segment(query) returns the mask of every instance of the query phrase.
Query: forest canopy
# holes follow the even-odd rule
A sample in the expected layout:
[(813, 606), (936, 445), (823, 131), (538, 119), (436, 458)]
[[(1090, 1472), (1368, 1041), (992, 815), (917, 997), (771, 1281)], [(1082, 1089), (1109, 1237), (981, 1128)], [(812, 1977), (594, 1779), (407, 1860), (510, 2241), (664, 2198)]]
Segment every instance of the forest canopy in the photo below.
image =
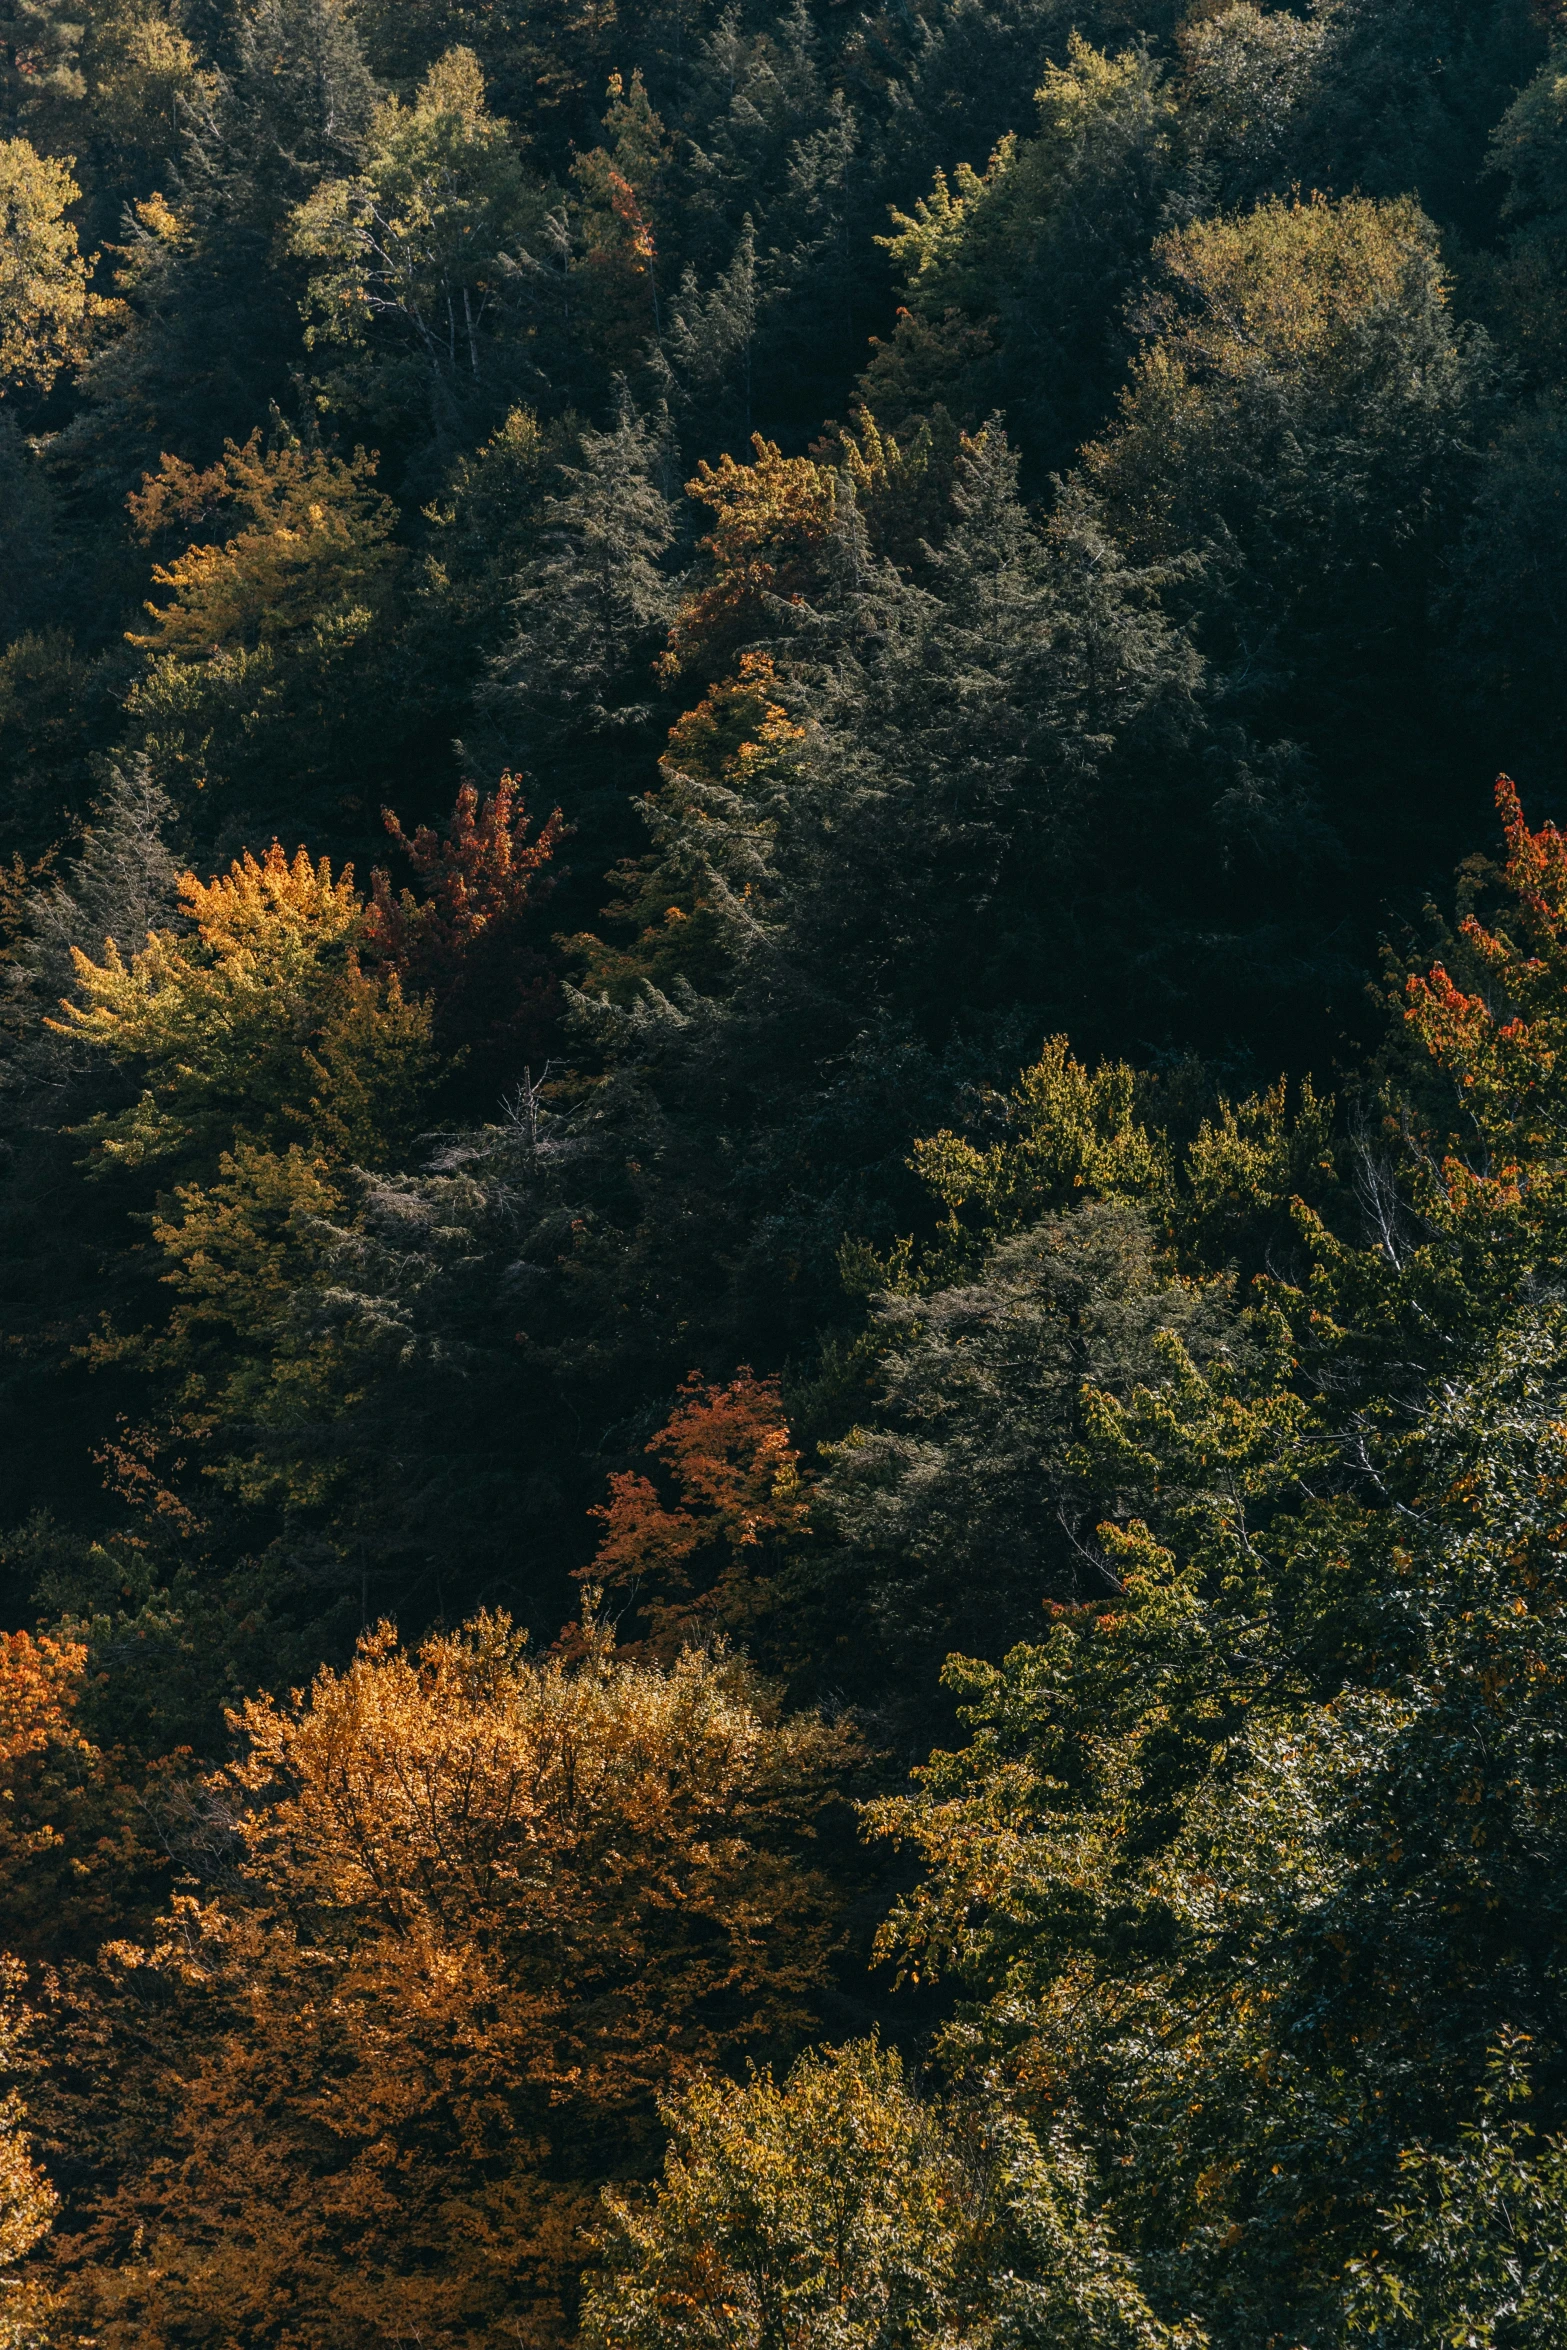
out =
[(1553, 0), (606, 0), (0, 0), (0, 2350), (1436, 2350), (1561, 2350), (1567, 2334), (1567, 541), (1567, 12)]

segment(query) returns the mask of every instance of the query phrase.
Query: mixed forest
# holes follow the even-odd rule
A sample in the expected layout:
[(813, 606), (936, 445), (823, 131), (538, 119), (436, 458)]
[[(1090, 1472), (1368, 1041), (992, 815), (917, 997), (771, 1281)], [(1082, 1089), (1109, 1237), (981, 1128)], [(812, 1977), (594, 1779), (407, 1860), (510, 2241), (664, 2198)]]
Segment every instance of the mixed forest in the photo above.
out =
[(1560, 2350), (1567, 2344), (1567, 831), (1567, 300), (1567, 12), (1535, 0), (0, 0), (0, 2346), (26, 2350)]

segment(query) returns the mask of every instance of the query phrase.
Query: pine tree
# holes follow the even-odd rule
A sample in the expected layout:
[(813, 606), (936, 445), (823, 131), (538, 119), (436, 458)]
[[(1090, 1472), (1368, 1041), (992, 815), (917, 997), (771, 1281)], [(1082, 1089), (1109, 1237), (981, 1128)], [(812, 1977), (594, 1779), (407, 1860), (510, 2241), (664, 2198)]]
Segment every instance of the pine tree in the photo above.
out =
[(753, 430), (754, 370), (762, 308), (754, 226), (749, 212), (744, 218), (732, 258), (705, 294), (699, 288), (694, 272), (687, 272), (672, 308), (665, 347), (676, 389), (676, 403), (690, 439), (698, 448), (725, 448), (748, 443)]
[(66, 0), (0, 0), (0, 136), (13, 140), (36, 128), (53, 128), (53, 119), (86, 94), (78, 61), (84, 25)]
[(273, 230), (286, 211), (303, 199), (324, 174), (341, 171), (356, 159), (380, 96), (349, 19), (331, 0), (261, 0), (261, 6), (238, 21), (233, 59), (209, 114), (194, 128), (183, 176), (195, 214)]
[(543, 502), (538, 551), (517, 577), (511, 598), (514, 632), (493, 659), (481, 700), (482, 720), (504, 760), (544, 779), (574, 830), (573, 863), (595, 883), (624, 841), (624, 799), (633, 786), (653, 782), (657, 710), (650, 673), (675, 612), (675, 591), (665, 564), (675, 539), (675, 520), (666, 486), (670, 457), (665, 430), (638, 415), (623, 396), (619, 419), (608, 431), (583, 431), (578, 462), (559, 467), (561, 489)]
[(6, 973), (6, 1056), (8, 1085), (61, 1087), (90, 1072), (97, 1058), (56, 1028), (45, 1027), (74, 983), (76, 952), (100, 955), (111, 937), (138, 951), (152, 930), (169, 919), (175, 903), (176, 863), (167, 841), (174, 811), (145, 757), (112, 768), (86, 824), (81, 848), (64, 879), (38, 887), (29, 899), (24, 937)]

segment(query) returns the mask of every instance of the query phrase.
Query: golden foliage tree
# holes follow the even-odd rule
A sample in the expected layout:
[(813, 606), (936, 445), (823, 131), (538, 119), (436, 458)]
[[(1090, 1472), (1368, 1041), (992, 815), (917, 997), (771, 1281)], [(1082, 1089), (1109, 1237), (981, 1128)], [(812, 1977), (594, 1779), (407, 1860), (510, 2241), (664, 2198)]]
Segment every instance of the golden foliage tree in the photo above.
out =
[(85, 357), (90, 322), (102, 306), (88, 288), (89, 263), (79, 253), (77, 231), (66, 216), (81, 194), (66, 161), (38, 154), (25, 139), (0, 140), (0, 392), (9, 385), (47, 392), (60, 371)]
[(712, 579), (683, 609), (672, 632), (663, 667), (673, 677), (699, 660), (709, 663), (709, 674), (764, 617), (769, 600), (800, 601), (819, 581), (836, 513), (836, 474), (810, 458), (787, 458), (759, 433), (752, 436), (754, 459), (745, 465), (726, 453), (715, 467), (704, 459), (687, 487), (689, 496), (710, 509), (715, 521), (701, 543), (712, 560)]
[[(469, 2350), (556, 2339), (567, 2323), (598, 2181), (642, 2176), (658, 2157), (658, 2093), (697, 2074), (787, 2046), (807, 2029), (833, 1941), (831, 1886), (812, 1858), (812, 1833), (848, 1752), (845, 1735), (811, 1719), (776, 1719), (743, 1668), (721, 1655), (687, 1654), (668, 1672), (614, 1658), (597, 1634), (577, 1661), (532, 1657), (505, 1618), (484, 1617), (407, 1655), (386, 1627), (366, 1636), (345, 1673), (322, 1672), (307, 1698), (251, 1701), (237, 1718), (246, 1758), (210, 1786), (236, 1838), (231, 1886), (208, 1905), (181, 1898), (149, 1945), (115, 1948), (58, 2029), (96, 2034), (86, 2090), (55, 2089), (50, 2131), (100, 2162), (97, 2190), (75, 2212), (55, 2265), (70, 2321), (108, 2350), (163, 2350), (221, 2339), (276, 2350), (367, 2350), (393, 2340), (436, 2340)], [(139, 2105), (134, 2133), (118, 2120), (127, 2098)]]
[[(48, 2301), (34, 2280), (23, 2281), (15, 2272), (15, 2264), (34, 2249), (50, 2230), (58, 2200), (32, 2155), (25, 2128), (25, 2111), (21, 2094), (13, 2088), (0, 2096), (0, 2297), (0, 2350), (42, 2350)], [(0, 2072), (12, 2074), (24, 2056), (32, 2020), (22, 2001), (22, 1969), (17, 1961), (0, 1959)]]
[(187, 872), (178, 884), (189, 931), (157, 931), (129, 961), (111, 938), (101, 964), (75, 949), (79, 1002), (64, 1005), (62, 1023), (141, 1075), (143, 1091), (129, 1110), (96, 1120), (90, 1129), (107, 1159), (203, 1170), (236, 1141), (281, 1149), (296, 1141), (331, 1160), (378, 1162), (414, 1132), (434, 1070), (428, 1009), (404, 998), (396, 972), (372, 980), (357, 963), (365, 909), (348, 868), (334, 880), (327, 860), (313, 862), (302, 847), (291, 860), (275, 841), (260, 860), (248, 851), (210, 884)]
[[(221, 459), (203, 470), (165, 453), (158, 468), (126, 502), (138, 535), (149, 544), (173, 530), (194, 540), (172, 563), (155, 565), (154, 580), (173, 594), (166, 606), (147, 605), (155, 626), (129, 640), (149, 653), (194, 659), (263, 644), (318, 625), (335, 605), (371, 598), (396, 553), (389, 543), (396, 510), (372, 487), (377, 459), (361, 450), (345, 461), (289, 440), (267, 448), (258, 429), (242, 447), (229, 440)], [(245, 525), (220, 545), (196, 540), (195, 534), (218, 517), (241, 519)]]

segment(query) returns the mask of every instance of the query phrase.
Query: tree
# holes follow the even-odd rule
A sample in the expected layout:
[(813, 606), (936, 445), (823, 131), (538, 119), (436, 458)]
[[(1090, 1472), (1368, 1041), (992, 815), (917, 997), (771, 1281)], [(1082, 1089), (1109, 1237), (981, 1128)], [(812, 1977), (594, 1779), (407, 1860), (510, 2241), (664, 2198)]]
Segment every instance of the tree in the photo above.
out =
[(291, 861), (275, 842), (260, 861), (248, 852), (210, 884), (184, 873), (177, 884), (188, 931), (156, 930), (128, 957), (111, 937), (102, 963), (72, 948), (80, 1001), (65, 1004), (60, 1028), (131, 1066), (143, 1085), (135, 1104), (90, 1126), (103, 1162), (204, 1175), (235, 1139), (282, 1147), (300, 1137), (335, 1161), (393, 1156), (418, 1125), (434, 1072), (427, 1008), (404, 998), (397, 975), (373, 979), (359, 968), (364, 906), (348, 871), (334, 881), (326, 859), (314, 865), (302, 847)]
[(562, 835), (561, 811), (555, 808), (529, 841), (530, 820), (515, 778), (507, 774), (482, 805), (473, 785), (463, 785), (443, 838), (421, 825), (410, 839), (391, 810), (383, 812), (388, 832), (426, 888), (420, 901), (407, 888), (394, 895), (385, 869), (374, 871), (364, 933), (368, 950), (399, 974), (402, 984), (433, 1001), (441, 1049), (451, 1053), (481, 1049), (488, 1063), (513, 1076), (519, 1054), (542, 1068), (559, 1011), (559, 986), (536, 941), (534, 916), (550, 889), (552, 877), (544, 874)]
[(766, 908), (780, 881), (773, 853), (779, 806), (800, 776), (804, 731), (772, 697), (778, 684), (771, 656), (750, 650), (740, 655), (738, 676), (715, 688), (671, 728), (659, 791), (645, 794), (640, 805), (654, 844), (643, 858), (625, 860), (607, 876), (620, 893), (600, 913), (611, 940), (587, 932), (565, 942), (568, 952), (584, 960), (583, 992), (627, 1002), (646, 981), (659, 988), (676, 978), (707, 993), (725, 993), (764, 934)]
[(203, 69), (184, 90), (176, 152), (159, 158), (160, 189), (129, 188), (124, 244), (117, 249), (118, 333), (103, 342), (81, 378), (81, 401), (53, 452), (68, 480), (89, 482), (101, 509), (113, 508), (168, 449), (211, 459), (229, 437), (241, 443), (273, 403), (292, 404), (302, 360), (299, 309), (306, 279), (282, 232), (288, 216), (323, 176), (351, 168), (378, 97), (347, 14), (332, 0), (262, 0), (236, 20), (218, 71)]
[[(1494, 362), (1483, 334), (1454, 324), (1434, 229), (1409, 201), (1287, 199), (1169, 232), (1155, 246), (1156, 275), (1137, 315), (1145, 337), (1112, 429), (1082, 452), (1081, 482), (1105, 529), (1142, 563), (1198, 555), (1168, 602), (1191, 621), (1211, 668), (1221, 717), (1263, 745), (1309, 745), (1321, 790), (1274, 792), (1294, 872), (1313, 872), (1322, 928), (1341, 919), (1341, 861), (1378, 860), (1408, 822), (1443, 820), (1459, 853), (1440, 775), (1458, 789), (1452, 688), (1433, 662), (1432, 606), (1472, 483), (1476, 440), (1494, 394)], [(1371, 756), (1388, 780), (1373, 804), (1341, 780)], [(1237, 843), (1258, 886), (1270, 861), (1265, 823)], [(1254, 787), (1241, 775), (1230, 806), (1243, 813)]]
[[(185, 541), (184, 550), (153, 566), (153, 579), (169, 600), (145, 606), (153, 625), (126, 637), (146, 658), (125, 702), (141, 746), (163, 774), (191, 795), (221, 783), (239, 800), (238, 818), (273, 771), (281, 739), (289, 740), (297, 776), (295, 813), (316, 821), (324, 788), (362, 778), (384, 746), (380, 673), (389, 600), (402, 558), (392, 537), (397, 511), (374, 486), (378, 459), (360, 449), (345, 461), (282, 432), (265, 444), (259, 430), (203, 470), (167, 454), (126, 503), (143, 542)], [(220, 517), (243, 525), (220, 544), (198, 536)]]
[(1199, 14), (1177, 33), (1191, 115), (1189, 131), (1196, 165), (1209, 193), (1226, 206), (1276, 187), (1281, 172), (1298, 150), (1299, 116), (1316, 95), (1332, 57), (1334, 27), (1327, 17), (1307, 22), (1285, 11), (1264, 12), (1244, 1)]
[(126, 0), (126, 4), (94, 7), (83, 41), (83, 77), (90, 100), (82, 132), (91, 124), (93, 156), (99, 176), (118, 186), (130, 180), (142, 191), (166, 179), (190, 119), (209, 113), (216, 94), (212, 75), (187, 32), (166, 13)]
[[(542, 209), (512, 149), (506, 124), (487, 112), (482, 72), (471, 50), (455, 47), (428, 70), (410, 107), (388, 98), (373, 119), (358, 177), (325, 179), (292, 217), (290, 245), (313, 269), (304, 303), (308, 348), (347, 347), (350, 356), (328, 383), (328, 396), (339, 405), (376, 409), (386, 383), (395, 402), (411, 402), (408, 367), (425, 375), (432, 433), (443, 447), (459, 415), (494, 395), (495, 342), (506, 313), (505, 257)], [(401, 367), (368, 368), (357, 355), (390, 334), (407, 355)]]
[[(1226, 526), (1243, 535), (1253, 590), (1269, 577), (1268, 542), (1331, 567), (1337, 533), (1355, 521), (1393, 543), (1419, 528), (1413, 503), (1428, 489), (1428, 471), (1459, 443), (1484, 373), (1484, 352), (1453, 332), (1434, 231), (1411, 202), (1269, 200), (1248, 214), (1197, 223), (1158, 241), (1160, 277), (1139, 315), (1145, 337), (1115, 430), (1086, 453), (1086, 474), (1132, 545), (1174, 552)], [(1365, 445), (1358, 463), (1333, 454), (1330, 439), (1354, 431)], [(1283, 458), (1289, 470), (1256, 505), (1262, 465)]]
[(156, 627), (128, 640), (153, 655), (192, 659), (229, 649), (249, 652), (306, 629), (318, 629), (335, 604), (352, 605), (373, 595), (376, 578), (394, 558), (389, 541), (396, 510), (372, 486), (377, 461), (360, 450), (346, 462), (286, 437), (265, 447), (259, 428), (241, 448), (228, 441), (218, 462), (203, 471), (169, 455), (126, 502), (139, 537), (147, 544), (169, 533), (188, 538), (225, 511), (249, 524), (222, 546), (195, 542), (169, 564), (154, 564), (153, 580), (173, 594), (166, 606), (147, 605)]
[(584, 2332), (597, 2350), (652, 2350), (652, 2345), (755, 2342), (761, 2350), (801, 2350), (819, 2343), (878, 2343), (929, 2338), (963, 2305), (967, 2257), (981, 2228), (979, 2186), (935, 2114), (912, 2094), (897, 2056), (866, 2042), (801, 2057), (781, 2084), (764, 2073), (740, 2088), (704, 2081), (665, 2101), (671, 2141), (656, 2203), (642, 2208), (620, 2195), (607, 2198), (606, 2274), (588, 2289)]
[(1158, 2324), (1117, 2248), (1086, 2210), (1084, 2173), (1064, 2143), (1044, 2152), (1023, 2129), (975, 2106), (946, 2111), (916, 2096), (897, 2056), (864, 2042), (802, 2056), (781, 2085), (764, 2073), (739, 2088), (706, 2081), (664, 2101), (671, 2141), (655, 2203), (606, 2194), (605, 2274), (590, 2282), (583, 2333), (592, 2350), (654, 2350), (754, 2342), (763, 2350), (814, 2350), (827, 2343), (862, 2350), (940, 2338), (998, 2345), (1067, 2340), (1100, 2350), (1201, 2350), (1201, 2332)]
[(658, 736), (651, 667), (663, 643), (677, 599), (665, 566), (676, 532), (666, 480), (668, 448), (660, 431), (626, 403), (610, 431), (582, 431), (578, 461), (558, 467), (558, 483), (540, 504), (536, 541), (511, 583), (512, 627), (494, 655), (480, 698), (482, 716), (507, 744), (517, 746), (526, 771), (549, 775), (578, 843), (576, 854), (593, 887), (624, 842), (625, 794), (648, 777)]
[(1110, 58), (1074, 33), (1064, 65), (1051, 64), (1035, 96), (1040, 126), (1034, 139), (1003, 138), (982, 174), (963, 164), (950, 181), (943, 171), (911, 215), (893, 208), (893, 233), (884, 243), (902, 280), (903, 306), (893, 338), (881, 342), (862, 381), (869, 406), (896, 426), (940, 402), (971, 430), (998, 408), (1038, 475), (1066, 461), (1104, 415), (1127, 354), (1119, 317), (1177, 173), (1176, 107), (1162, 67), (1145, 49)]
[[(20, 2093), (10, 2088), (0, 2099), (0, 2262), (9, 2272), (45, 2238), (59, 2205), (48, 2180), (33, 2158), (25, 2131), (26, 2113)], [(0, 2312), (0, 2345), (5, 2350), (33, 2350), (45, 2337), (41, 2329), (48, 2321), (47, 2303), (26, 2280), (12, 2272), (3, 2279), (9, 2289)], [(10, 2075), (25, 2058), (31, 2018), (22, 2002), (22, 1968), (9, 1958), (3, 1965), (4, 2007), (0, 2012), (0, 2064)]]
[(701, 543), (711, 562), (712, 581), (685, 602), (673, 629), (665, 667), (673, 675), (701, 664), (710, 672), (729, 663), (746, 637), (767, 633), (773, 602), (800, 602), (822, 578), (834, 528), (836, 484), (832, 471), (809, 458), (784, 458), (778, 447), (753, 434), (754, 461), (743, 465), (726, 453), (714, 467), (704, 459), (686, 491), (713, 513), (713, 526)]
[(1401, 2158), (1400, 2200), (1384, 2213), (1384, 2241), (1351, 2267), (1347, 2334), (1401, 2346), (1431, 2340), (1435, 2331), (1493, 2350), (1505, 2342), (1546, 2342), (1559, 2324), (1564, 2260), (1561, 2215), (1567, 2188), (1562, 2140), (1552, 2138), (1536, 2150), (1533, 2129), (1518, 2110), (1531, 2098), (1528, 2037), (1509, 2031), (1493, 2053), (1478, 2119), (1465, 2125), (1456, 2153), (1410, 2147)]
[(78, 364), (87, 356), (89, 325), (103, 307), (88, 289), (89, 264), (80, 256), (76, 229), (64, 216), (81, 192), (66, 163), (39, 154), (22, 138), (0, 141), (0, 384), (47, 392), (62, 369)]
[[(657, 2157), (657, 2093), (744, 2053), (787, 2051), (808, 2025), (831, 1945), (832, 1887), (813, 1856), (810, 1832), (850, 1743), (818, 1722), (773, 1718), (742, 1667), (720, 1655), (686, 1657), (668, 1673), (613, 1661), (597, 1635), (578, 1664), (531, 1656), (506, 1619), (484, 1618), (404, 1653), (387, 1627), (366, 1635), (352, 1664), (286, 1705), (259, 1698), (244, 1709), (242, 1758), (212, 1785), (235, 1821), (234, 1873), (220, 1903), (178, 1901), (146, 1946), (109, 1955), (82, 1999), (113, 2053), (53, 2099), (49, 2129), (70, 2132), (93, 2170), (53, 2274), (71, 2318), (110, 2344), (172, 2345), (216, 2324), (261, 2344), (368, 2345), (392, 2331), (444, 2330), (497, 2347), (521, 2323), (546, 2342), (567, 2332), (597, 2180), (634, 2178)], [(130, 2077), (145, 2084), (149, 2128), (123, 2138), (114, 2117)]]
[(78, 67), (78, 51), (84, 29), (57, 0), (8, 0), (0, 17), (0, 130), (8, 142), (15, 142), (42, 117), (43, 121), (82, 97), (85, 85)]
[(755, 1619), (768, 1608), (767, 1595), (756, 1587), (790, 1542), (810, 1526), (811, 1480), (800, 1473), (800, 1453), (790, 1442), (777, 1380), (759, 1380), (744, 1370), (726, 1385), (706, 1385), (692, 1373), (671, 1418), (644, 1449), (664, 1466), (675, 1487), (676, 1507), (668, 1508), (646, 1476), (626, 1471), (610, 1476), (610, 1501), (593, 1510), (606, 1529), (584, 1579), (642, 1601), (639, 1612), (649, 1626), (649, 1653), (668, 1658), (694, 1633), (714, 1625), (729, 1633), (755, 1633)]
[(672, 153), (664, 123), (649, 101), (640, 69), (633, 71), (628, 89), (619, 72), (610, 76), (604, 128), (609, 142), (575, 158), (571, 174), (580, 192), (577, 228), (582, 243), (572, 270), (571, 300), (584, 316), (580, 330), (600, 368), (623, 371), (633, 364), (647, 341), (660, 335), (662, 320), (658, 280), (659, 251)]
[(1093, 1535), (1105, 1498), (1082, 1474), (1083, 1391), (1119, 1393), (1169, 1382), (1168, 1339), (1177, 1334), (1190, 1357), (1210, 1364), (1240, 1341), (1226, 1278), (1184, 1279), (1161, 1256), (1151, 1219), (1140, 1208), (1113, 1199), (1035, 1223), (987, 1249), (978, 1265), (882, 1292), (871, 1309), (869, 1391), (849, 1433), (829, 1446), (816, 1517), (843, 1549), (822, 1571), (821, 1619), (857, 1631), (866, 1678), (898, 1691), (896, 1711), (917, 1718), (932, 1702), (942, 1663), (954, 1651), (996, 1656), (1036, 1634), (1051, 1603), (1084, 1602), (1114, 1587)]
[[(1538, 1892), (1552, 1877), (1558, 1755), (1552, 1708), (1562, 1626), (1557, 1419), (1564, 1364), (1561, 1312), (1539, 1289), (1561, 1255), (1554, 1058), (1567, 862), (1553, 827), (1532, 833), (1505, 789), (1510, 848), (1493, 921), (1467, 915), (1446, 958), (1400, 986), (1408, 1059), (1389, 1061), (1389, 1138), (1404, 1137), (1401, 1166), (1363, 1156), (1356, 1183), (1293, 1209), (1302, 1255), (1256, 1289), (1241, 1348), (1200, 1368), (1172, 1331), (1163, 1341), (1170, 1385), (1088, 1395), (1084, 1465), (1109, 1503), (1097, 1537), (1115, 1589), (1055, 1614), (1048, 1635), (994, 1663), (952, 1661), (947, 1672), (970, 1736), (926, 1767), (920, 1795), (874, 1806), (872, 1823), (914, 1841), (931, 1867), (887, 1937), (920, 1972), (951, 1967), (980, 2003), (951, 2045), (1000, 2064), (1028, 2111), (1092, 2113), (1117, 2223), (1129, 2229), (1156, 2307), (1197, 2305), (1217, 2340), (1335, 2328), (1387, 2247), (1403, 2152), (1414, 2147), (1439, 2199), (1468, 2176), (1464, 2278), (1478, 2293), (1506, 2260), (1464, 2134), (1484, 2122), (1488, 2052), (1518, 2030), (1560, 2049), (1552, 1982), (1563, 1921)], [(1361, 2296), (1362, 2314), (1459, 2311), (1445, 2219), (1408, 2223), (1407, 2304)], [(1211, 1137), (1196, 1158), (1240, 1168), (1245, 1155)], [(1462, 957), (1487, 990), (1458, 985), (1446, 966)]]
[(66, 877), (44, 882), (34, 890), (28, 908), (27, 933), (6, 976), (11, 999), (7, 1023), (13, 1084), (60, 1073), (60, 1063), (71, 1060), (64, 1028), (44, 1025), (75, 978), (75, 954), (102, 950), (109, 938), (143, 939), (174, 910), (177, 868), (166, 839), (173, 808), (142, 760), (112, 771), (90, 813), (79, 853)]

